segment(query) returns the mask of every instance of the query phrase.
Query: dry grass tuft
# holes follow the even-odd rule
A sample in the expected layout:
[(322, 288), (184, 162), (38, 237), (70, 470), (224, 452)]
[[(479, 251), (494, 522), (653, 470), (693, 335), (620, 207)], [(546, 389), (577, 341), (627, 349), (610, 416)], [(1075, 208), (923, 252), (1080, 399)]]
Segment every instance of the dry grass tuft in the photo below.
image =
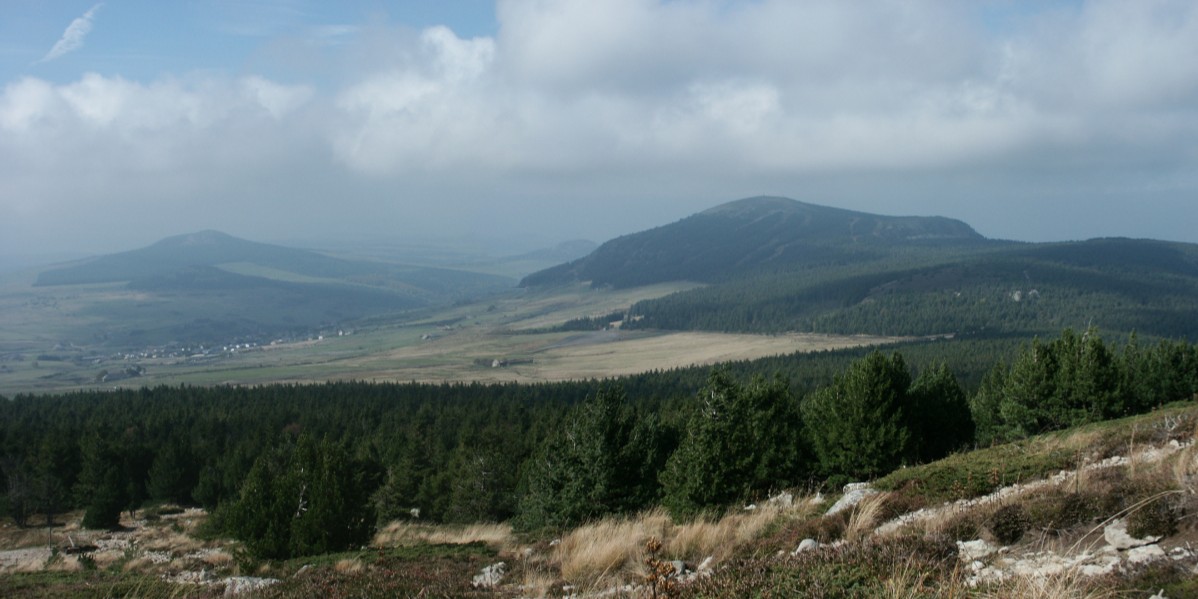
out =
[(135, 557), (124, 563), (121, 569), (125, 572), (140, 572), (149, 570), (153, 568), (155, 564), (153, 560), (148, 556), (144, 556)]
[(883, 582), (884, 590), (882, 597), (889, 599), (918, 599), (925, 596), (924, 590), (931, 574), (909, 559), (899, 567), (894, 569), (889, 577)]
[(214, 551), (204, 555), (201, 561), (209, 566), (216, 568), (220, 568), (228, 566), (233, 563), (233, 556), (227, 552), (221, 551)]
[(882, 514), (884, 506), (891, 497), (891, 493), (876, 493), (865, 498), (856, 505), (851, 514), (844, 533), (844, 538), (851, 541), (859, 540), (872, 533)]
[(510, 525), (485, 523), (462, 526), (435, 525), (402, 521), (396, 521), (389, 524), (375, 534), (372, 544), (376, 546), (409, 546), (423, 543), (438, 544), (466, 544), (476, 542), (482, 542), (494, 548), (501, 549), (513, 547), (516, 542)]
[(1082, 575), (1078, 569), (1074, 568), (1055, 575), (1017, 575), (988, 589), (981, 596), (987, 599), (1105, 599), (1117, 596), (1117, 592), (1102, 585), (1100, 580), (1092, 579)]
[(669, 516), (661, 509), (643, 513), (633, 518), (609, 518), (577, 528), (562, 538), (554, 549), (554, 554), (564, 579), (585, 588), (594, 589), (623, 579), (624, 575), (639, 576), (643, 574), (645, 553), (644, 545), (651, 538), (663, 538), (670, 524)]
[(184, 554), (196, 552), (203, 547), (202, 543), (185, 534), (175, 532), (167, 528), (155, 528), (153, 529), (144, 529), (141, 534), (136, 535), (140, 546), (147, 550), (170, 552), (176, 554)]
[(671, 558), (697, 561), (712, 556), (717, 563), (729, 557), (738, 549), (762, 536), (770, 525), (782, 519), (797, 521), (808, 519), (815, 513), (818, 505), (811, 497), (798, 497), (790, 506), (763, 504), (756, 509), (730, 513), (718, 519), (701, 519), (671, 527), (665, 538), (665, 555)]
[(342, 559), (335, 564), (334, 569), (338, 572), (351, 574), (360, 572), (364, 569), (364, 565), (359, 559)]
[(44, 566), (44, 570), (48, 571), (69, 572), (77, 572), (83, 569), (82, 565), (75, 556), (65, 556), (60, 559), (53, 560)]

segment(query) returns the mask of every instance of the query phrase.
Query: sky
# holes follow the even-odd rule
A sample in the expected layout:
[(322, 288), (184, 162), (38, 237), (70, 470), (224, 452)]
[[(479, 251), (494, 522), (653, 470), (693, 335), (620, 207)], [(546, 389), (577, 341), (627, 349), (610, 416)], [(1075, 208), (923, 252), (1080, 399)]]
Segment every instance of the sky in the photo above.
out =
[(103, 253), (139, 247), (166, 236), (211, 228), (257, 240), (499, 240), (532, 248), (579, 237), (599, 241), (674, 221), (723, 202), (756, 195), (779, 195), (818, 204), (891, 215), (939, 215), (962, 219), (988, 237), (1039, 242), (1121, 235), (1198, 242), (1198, 4), (1189, 0), (794, 1), (790, 0), (178, 0), (1, 0), (0, 5), (0, 256)]

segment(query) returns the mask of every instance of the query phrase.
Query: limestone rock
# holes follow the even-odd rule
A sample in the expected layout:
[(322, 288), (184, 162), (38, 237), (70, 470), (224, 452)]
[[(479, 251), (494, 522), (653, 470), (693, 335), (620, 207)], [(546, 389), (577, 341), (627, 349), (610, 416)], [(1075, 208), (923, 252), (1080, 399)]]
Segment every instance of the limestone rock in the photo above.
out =
[(767, 505), (774, 507), (787, 508), (793, 507), (794, 502), (794, 496), (789, 492), (784, 491), (770, 498), (766, 501)]
[(278, 583), (278, 579), (271, 578), (249, 577), (231, 577), (225, 579), (225, 586), (224, 597), (233, 597), (254, 592), (272, 585)]
[(981, 539), (970, 541), (957, 541), (959, 559), (965, 562), (972, 562), (982, 560), (996, 552), (998, 548)]
[(472, 582), (472, 586), (476, 588), (483, 588), (492, 589), (497, 587), (506, 572), (506, 566), (505, 562), (499, 562), (483, 568), (479, 575), (474, 576)]
[(1143, 545), (1145, 546), (1136, 547), (1129, 549), (1127, 553), (1127, 561), (1131, 564), (1145, 564), (1166, 557), (1164, 550), (1158, 545)]
[(797, 555), (804, 552), (814, 550), (820, 548), (820, 543), (810, 538), (806, 538), (800, 542), (797, 548), (793, 551), (791, 555)]
[(1127, 523), (1125, 519), (1119, 519), (1104, 527), (1104, 538), (1108, 544), (1120, 550), (1126, 550), (1152, 544), (1157, 542), (1162, 538), (1159, 536), (1151, 536), (1140, 539), (1132, 537), (1127, 531)]
[(830, 515), (849, 509), (856, 505), (866, 497), (878, 493), (876, 489), (872, 488), (871, 483), (852, 483), (845, 485), (843, 489), (844, 493), (840, 499), (826, 512)]

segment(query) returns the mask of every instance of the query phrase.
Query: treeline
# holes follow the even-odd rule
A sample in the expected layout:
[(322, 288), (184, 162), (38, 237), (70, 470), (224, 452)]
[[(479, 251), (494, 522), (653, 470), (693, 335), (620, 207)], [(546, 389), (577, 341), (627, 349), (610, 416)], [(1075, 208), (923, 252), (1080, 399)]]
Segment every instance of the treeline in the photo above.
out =
[(214, 522), (263, 557), (319, 553), (362, 542), (377, 523), (404, 518), (450, 522), (511, 520), (525, 529), (565, 527), (603, 515), (662, 504), (679, 518), (718, 509), (780, 489), (873, 478), (901, 465), (933, 460), (961, 448), (1148, 410), (1162, 403), (1191, 397), (1198, 389), (1198, 349), (1184, 342), (1107, 344), (1092, 330), (1023, 345), (1008, 362), (991, 360), (975, 394), (962, 386), (952, 367), (929, 358), (935, 355), (987, 355), (985, 343), (943, 342), (909, 346), (903, 352), (834, 352), (624, 377), (613, 383), (586, 382), (530, 385), (336, 383), (235, 388), (174, 387), (22, 397), (0, 402), (0, 507), (21, 525), (37, 524), (67, 509), (84, 509), (87, 527), (113, 526), (121, 511), (161, 502), (202, 505), (214, 511)]

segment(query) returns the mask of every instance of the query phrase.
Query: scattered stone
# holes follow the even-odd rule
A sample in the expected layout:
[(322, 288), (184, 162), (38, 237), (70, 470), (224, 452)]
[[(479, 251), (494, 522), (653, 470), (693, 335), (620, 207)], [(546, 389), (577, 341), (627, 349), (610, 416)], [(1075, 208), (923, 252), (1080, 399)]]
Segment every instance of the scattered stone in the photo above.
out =
[(1120, 567), (1122, 563), (1118, 555), (1104, 555), (1095, 558), (1094, 563), (1085, 564), (1080, 566), (1079, 571), (1080, 574), (1088, 577), (1101, 576), (1115, 573)]
[(483, 568), (479, 575), (474, 576), (472, 582), (472, 586), (476, 588), (483, 588), (492, 589), (497, 587), (506, 572), (506, 566), (505, 562), (499, 562)]
[(168, 563), (172, 560), (171, 554), (165, 552), (153, 551), (145, 551), (144, 556), (154, 564), (157, 565)]
[(856, 505), (865, 498), (879, 492), (869, 483), (864, 482), (860, 483), (849, 483), (843, 487), (844, 494), (827, 512), (828, 516), (851, 508)]
[(1153, 544), (1130, 548), (1127, 552), (1127, 560), (1129, 564), (1143, 564), (1167, 557), (1165, 551), (1158, 545)]
[(808, 551), (816, 550), (820, 547), (820, 543), (811, 538), (807, 538), (802, 540), (796, 549), (790, 554), (793, 556)]
[(774, 507), (789, 508), (794, 505), (794, 496), (789, 492), (784, 491), (770, 498), (765, 502), (769, 505)]
[(247, 593), (251, 593), (270, 586), (279, 582), (278, 579), (270, 578), (248, 577), (229, 577), (224, 580), (225, 586), (224, 597), (233, 597)]
[(298, 577), (305, 574), (313, 568), (310, 564), (306, 564), (297, 570), (293, 576)]
[(698, 565), (697, 570), (699, 572), (705, 572), (709, 571), (714, 561), (714, 556), (708, 556)]
[(209, 585), (215, 582), (211, 573), (205, 569), (198, 571), (183, 571), (173, 576), (164, 576), (164, 580), (177, 584), (204, 585)]
[(996, 552), (998, 548), (981, 539), (970, 541), (957, 541), (959, 559), (965, 562), (973, 562), (982, 560)]
[(1132, 537), (1127, 531), (1127, 523), (1125, 519), (1119, 519), (1104, 527), (1104, 538), (1108, 544), (1120, 550), (1126, 550), (1152, 544), (1157, 542), (1162, 538), (1159, 536), (1151, 536), (1139, 539)]
[(1163, 589), (1162, 588), (1159, 592), (1148, 598), (1151, 599), (1167, 599), (1169, 598), (1164, 595)]
[(690, 570), (688, 568), (685, 562), (681, 560), (674, 560), (670, 563), (673, 568), (673, 576), (683, 576), (692, 570)]

